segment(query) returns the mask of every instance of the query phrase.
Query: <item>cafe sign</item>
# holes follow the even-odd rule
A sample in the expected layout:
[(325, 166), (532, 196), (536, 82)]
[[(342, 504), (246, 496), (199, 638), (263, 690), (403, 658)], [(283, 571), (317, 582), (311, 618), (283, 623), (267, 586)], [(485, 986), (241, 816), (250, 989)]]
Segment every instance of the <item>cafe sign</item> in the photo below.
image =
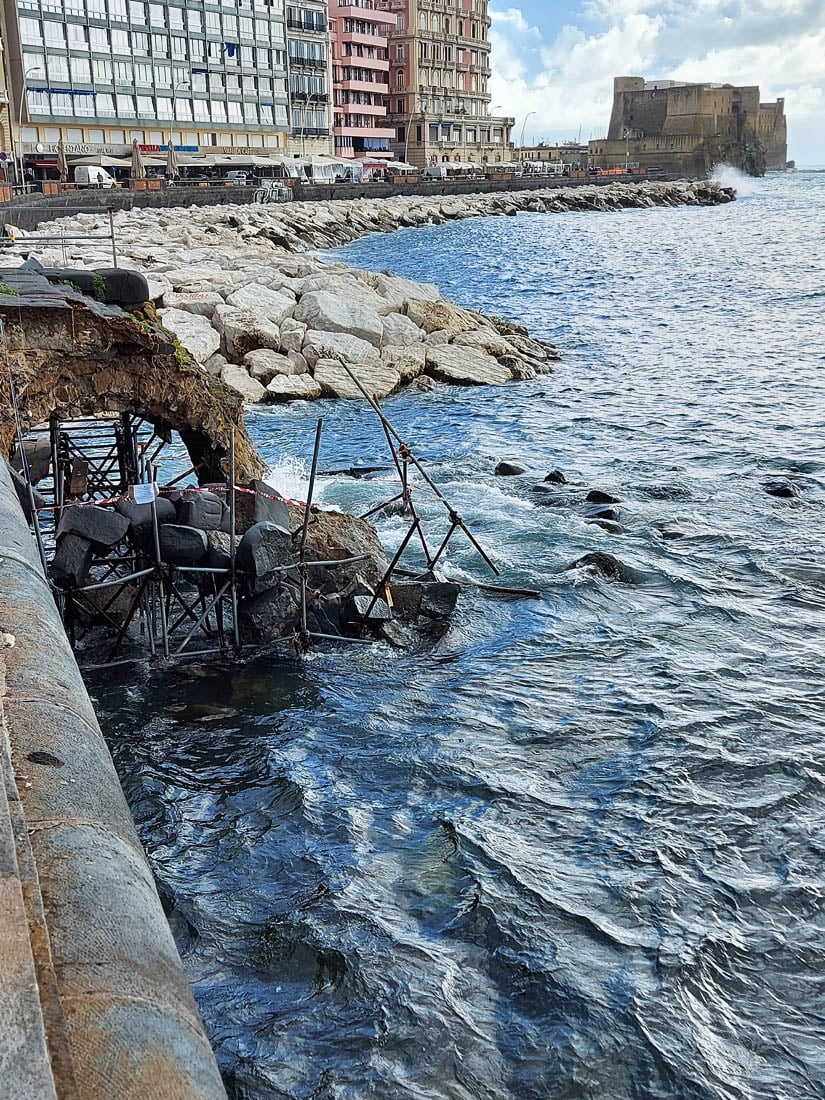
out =
[[(115, 157), (128, 155), (131, 151), (131, 145), (123, 144), (79, 143), (64, 142), (63, 147), (66, 154), (70, 156), (86, 156), (102, 154)], [(23, 152), (30, 154), (58, 154), (58, 142), (39, 142), (37, 143), (23, 143)]]

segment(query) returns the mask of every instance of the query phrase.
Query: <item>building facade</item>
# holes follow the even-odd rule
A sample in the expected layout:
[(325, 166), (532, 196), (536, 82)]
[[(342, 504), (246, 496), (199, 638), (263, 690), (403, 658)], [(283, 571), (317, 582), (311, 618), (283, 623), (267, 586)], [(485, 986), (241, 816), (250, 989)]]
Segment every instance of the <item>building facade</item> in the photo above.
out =
[(61, 138), (69, 154), (106, 153), (114, 157), (127, 154), (133, 141), (150, 149), (164, 146), (170, 138), (187, 152), (246, 151), (258, 154), (286, 148), (289, 131), (286, 14), (283, 0), (4, 0), (11, 109), (26, 168), (48, 166)]
[(8, 66), (6, 60), (7, 38), (5, 27), (5, 8), (0, 5), (0, 182), (10, 181), (14, 180), (14, 143), (12, 133)]
[(491, 72), (490, 57), (488, 0), (375, 0), (377, 7), (396, 15), (396, 26), (390, 32), (389, 101), (388, 119), (394, 130), (393, 148), (397, 157), (421, 168), (446, 161), (496, 165), (512, 160), (511, 132), (516, 120), (506, 117), (491, 117), (489, 83)]
[(333, 62), (334, 102), (334, 142), (336, 155), (343, 157), (359, 157), (375, 155), (391, 156), (391, 143), (397, 132), (386, 121), (389, 90), (389, 64), (388, 36), (396, 26), (395, 15), (378, 7), (372, 0), (329, 0)]
[(619, 77), (614, 80), (614, 101), (607, 139), (590, 143), (591, 163), (599, 167), (615, 167), (631, 161), (668, 172), (696, 176), (708, 175), (718, 163), (730, 164), (751, 175), (763, 175), (767, 167), (784, 168), (787, 160), (787, 135), (783, 99), (769, 104), (761, 103), (758, 86), (735, 86), (728, 84), (688, 84), (671, 81), (646, 81), (640, 77)]
[(328, 8), (326, 0), (301, 0), (301, 3), (287, 3), (286, 22), (291, 130), (288, 148), (295, 155), (330, 154), (332, 150), (332, 98), (331, 59)]

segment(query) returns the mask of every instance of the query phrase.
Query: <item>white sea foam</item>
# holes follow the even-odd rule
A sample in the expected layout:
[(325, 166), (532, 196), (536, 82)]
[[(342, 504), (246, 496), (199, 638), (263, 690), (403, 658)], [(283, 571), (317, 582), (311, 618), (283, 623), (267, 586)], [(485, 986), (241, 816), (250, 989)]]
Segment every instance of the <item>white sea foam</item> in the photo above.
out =
[(756, 178), (746, 175), (733, 165), (721, 164), (715, 167), (711, 178), (724, 187), (734, 188), (739, 198), (751, 197), (760, 193), (761, 189), (759, 182)]

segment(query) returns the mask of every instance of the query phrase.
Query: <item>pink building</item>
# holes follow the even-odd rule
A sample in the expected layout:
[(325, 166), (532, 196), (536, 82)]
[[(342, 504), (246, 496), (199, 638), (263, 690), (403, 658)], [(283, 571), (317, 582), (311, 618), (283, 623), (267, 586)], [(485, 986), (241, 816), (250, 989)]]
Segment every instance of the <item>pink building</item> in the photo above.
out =
[(395, 136), (395, 129), (386, 123), (389, 88), (388, 33), (396, 26), (396, 15), (376, 9), (373, 0), (328, 0), (333, 71), (335, 155), (343, 157), (358, 157), (390, 153), (390, 142)]

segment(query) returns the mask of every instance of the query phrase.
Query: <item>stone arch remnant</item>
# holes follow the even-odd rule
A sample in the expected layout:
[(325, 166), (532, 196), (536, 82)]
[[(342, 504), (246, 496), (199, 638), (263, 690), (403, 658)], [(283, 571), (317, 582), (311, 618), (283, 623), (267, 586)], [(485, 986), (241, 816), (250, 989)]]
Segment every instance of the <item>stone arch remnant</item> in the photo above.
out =
[(13, 378), (24, 432), (55, 415), (66, 419), (110, 413), (131, 413), (153, 424), (160, 436), (176, 430), (188, 451), (201, 483), (227, 480), (231, 430), (234, 425), (236, 480), (247, 481), (264, 476), (267, 468), (249, 438), (244, 425), (242, 401), (236, 393), (191, 361), (182, 348), (149, 320), (97, 302), (63, 285), (54, 286), (36, 274), (0, 271), (0, 319), (3, 331), (0, 340), (0, 447), (5, 458), (11, 454), (17, 436), (8, 374)]

